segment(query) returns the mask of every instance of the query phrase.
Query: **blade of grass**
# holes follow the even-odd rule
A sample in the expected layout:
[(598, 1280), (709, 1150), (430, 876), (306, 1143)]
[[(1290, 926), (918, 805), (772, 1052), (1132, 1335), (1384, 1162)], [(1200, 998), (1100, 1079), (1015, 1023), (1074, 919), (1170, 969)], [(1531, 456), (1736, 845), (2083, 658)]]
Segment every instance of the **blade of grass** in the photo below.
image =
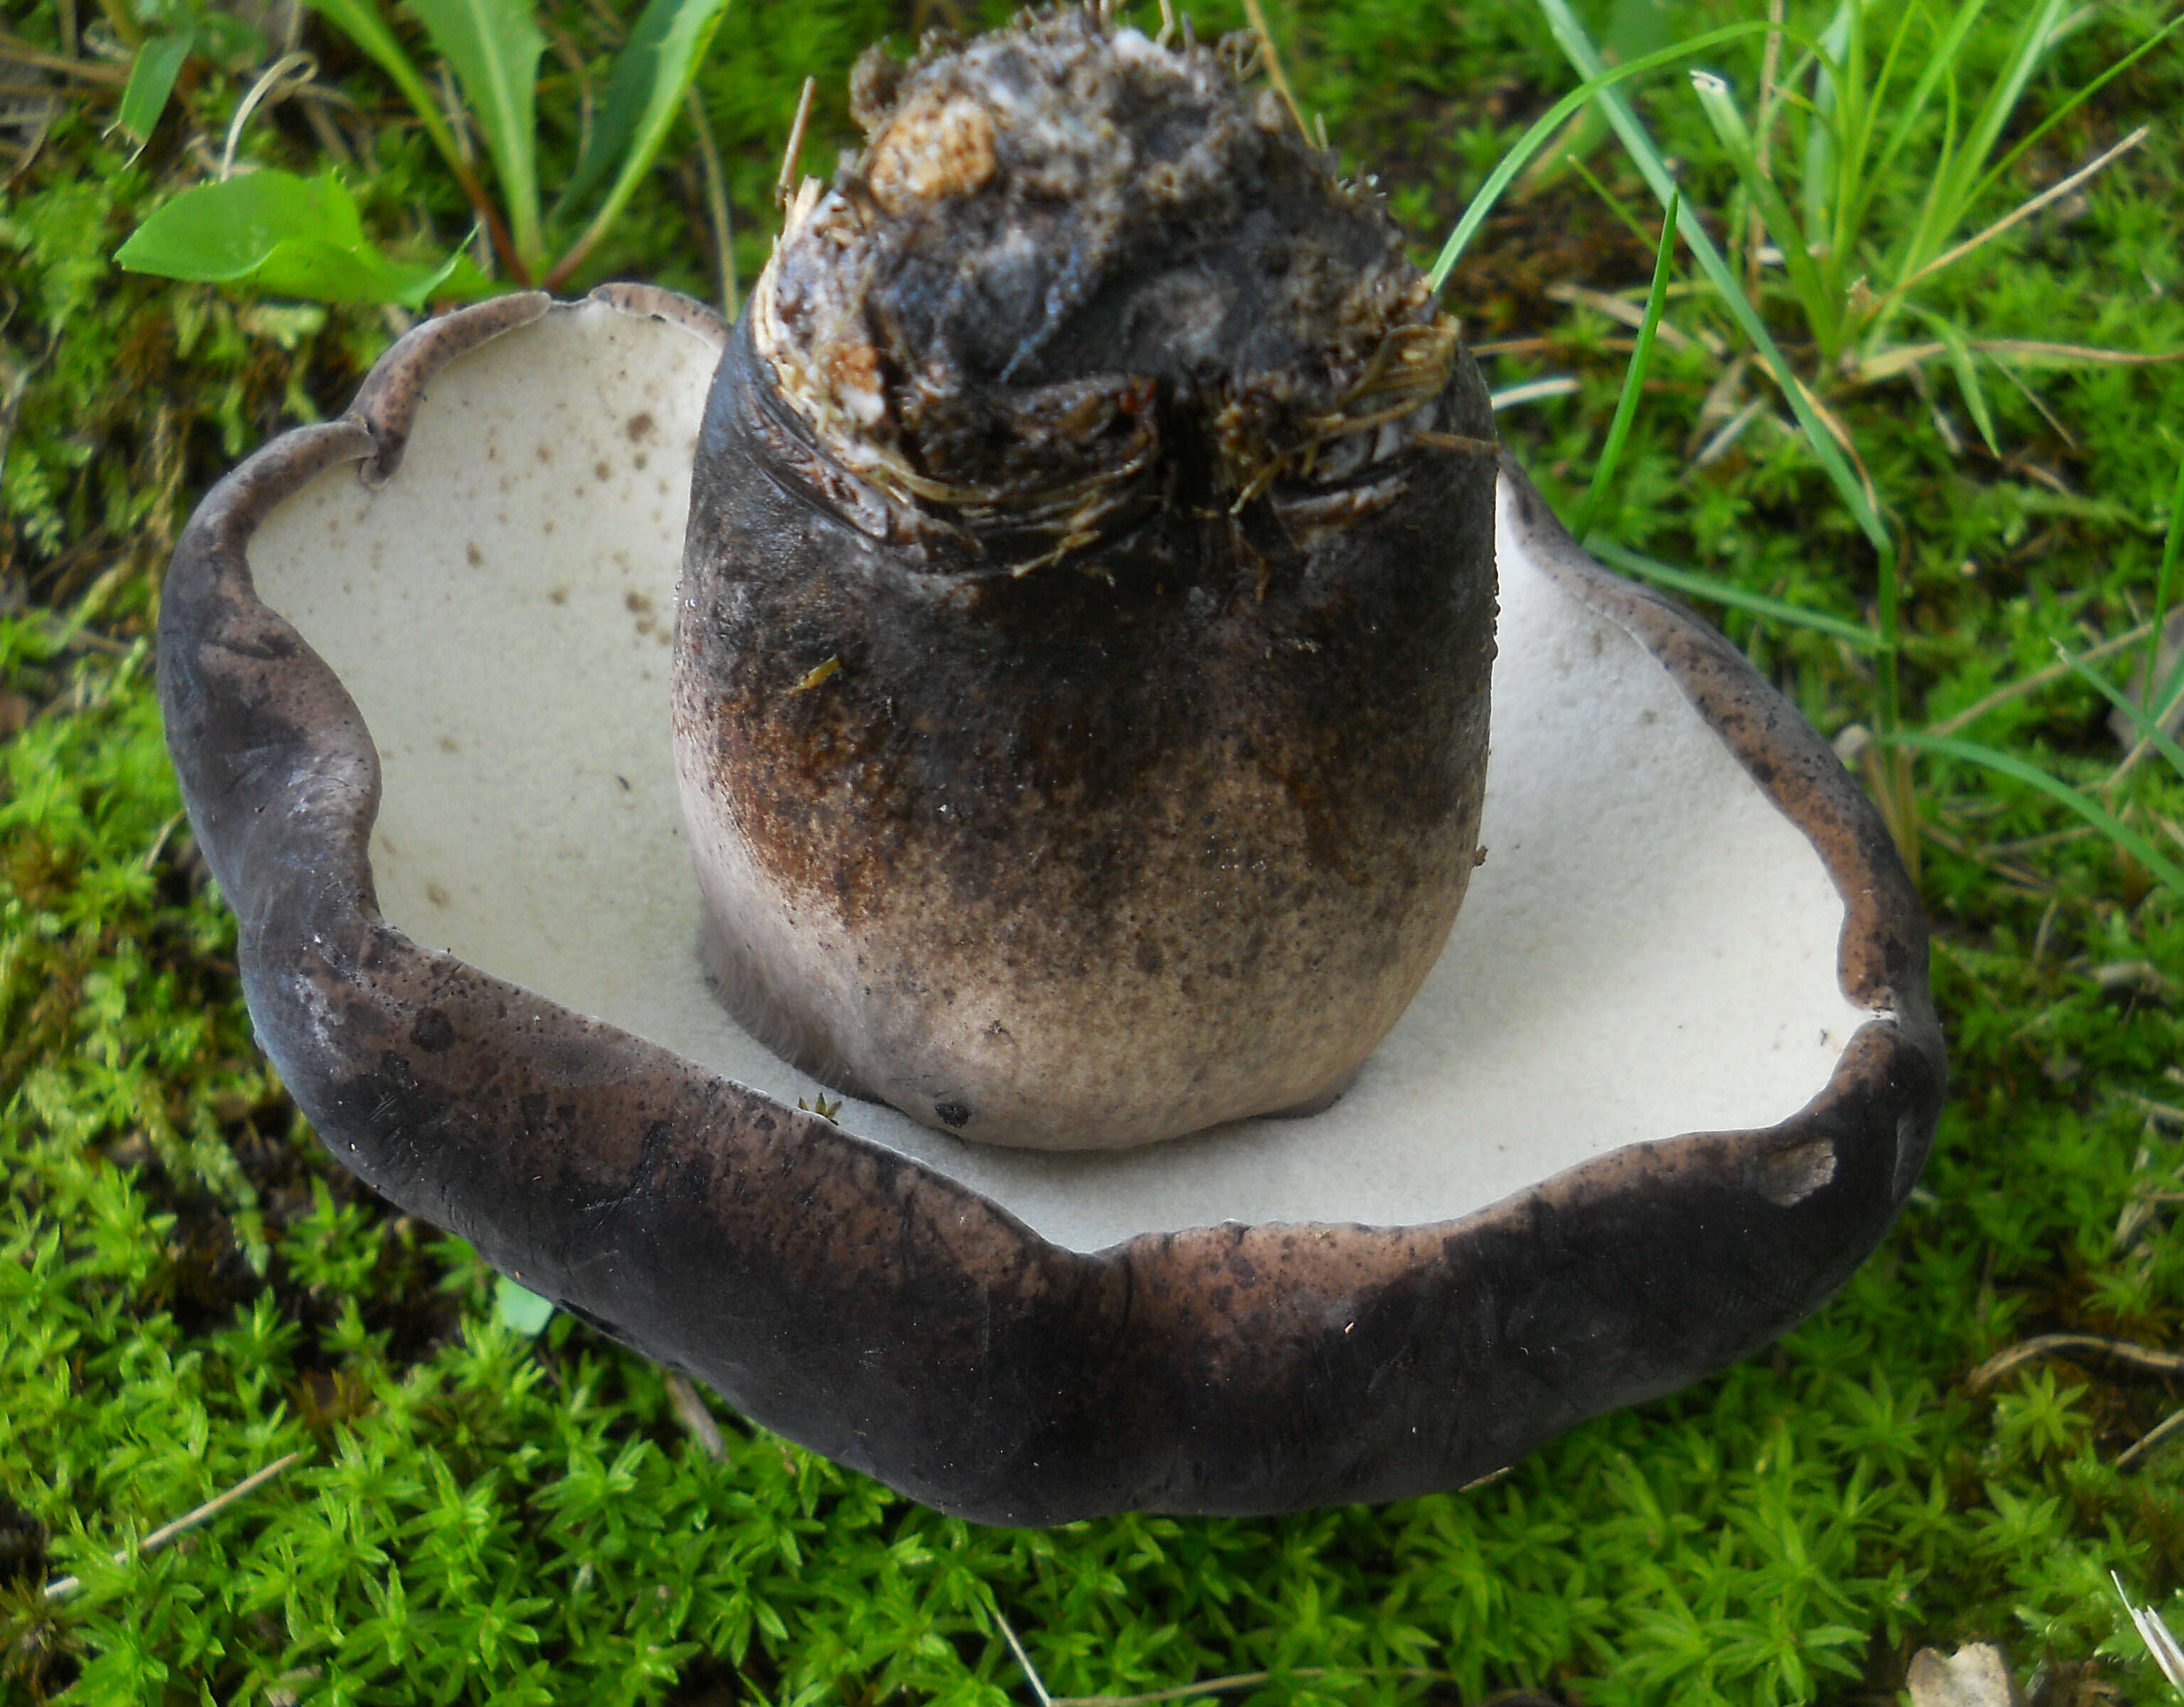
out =
[[(1788, 403), (1810, 448), (1877, 555), (1875, 730), (1878, 736), (1891, 736), (1900, 726), (1898, 552), (1859, 475), (1823, 421), (1819, 410), (1696, 214), (1684, 214), (1678, 226), (1706, 275), (1762, 360)], [(1915, 883), (1919, 848), (1909, 769), (1892, 750), (1883, 748), (1875, 757), (1886, 768), (1878, 803)], [(1618, 91), (1605, 87), (1596, 97), (1629, 153), (1664, 208), (1675, 197), (1675, 187), (1663, 160)], [(1604, 70), (1598, 53), (1566, 0), (1537, 0), (1557, 42), (1581, 78), (1598, 78)]]
[(1446, 240), (1427, 277), (1430, 288), (1438, 292), (1508, 186), (1572, 114), (1614, 86), (1634, 77), (1674, 65), (1713, 47), (1765, 31), (1765, 23), (1755, 22), (1710, 31), (1610, 70), (1602, 65), (1576, 88), (1557, 101), (1526, 132), (1496, 167)]
[(727, 0), (651, 0), (617, 64), (601, 129), (615, 126), (624, 136), (620, 169), (607, 194), (587, 228), (543, 280), (544, 289), (557, 289), (578, 269), (615, 222), (658, 154), (725, 10)]
[(1863, 651), (1876, 651), (1880, 640), (1872, 630), (1835, 616), (1747, 590), (1715, 577), (1673, 567), (1607, 539), (1591, 535), (1582, 538), (1585, 549), (1615, 567), (1673, 590), (1758, 616), (1830, 636)]
[(185, 30), (148, 39), (135, 55), (114, 123), (142, 151), (165, 107), (179, 73), (195, 43), (194, 31)]
[(1894, 286), (1880, 298), (1876, 312), (1883, 312), (1913, 287), (1973, 252), (2092, 177), (2125, 153), (2138, 147), (2151, 133), (2151, 126), (2141, 126), (2086, 165), (2022, 203), (1972, 236), (1928, 261)]
[[(1855, 0), (1842, 0), (1812, 48), (1814, 85), (1806, 126), (1800, 188), (1806, 230), (1819, 230), (1829, 227), (1830, 186), (1836, 182), (1840, 168), (1835, 130), (1839, 122), (1839, 67), (1846, 53)], [(1843, 198), (1839, 193), (1831, 199), (1839, 214)]]
[(535, 276), (543, 258), (536, 150), (535, 94), (538, 67), (547, 43), (526, 0), (402, 0), (405, 7), (424, 25), (437, 52), (455, 73), (493, 159), (515, 247), (527, 275)]
[[(1892, 573), (1894, 543), (1852, 470), (1818, 417), (1788, 362), (1696, 215), (1687, 214), (1680, 220), (1680, 230), (1708, 279), (1773, 374), (1814, 453), (1859, 526), (1882, 559), (1884, 579)], [(1664, 209), (1677, 193), (1673, 180), (1651, 140), (1613, 86), (1596, 50), (1565, 0), (1538, 0), (1561, 47), (1581, 77), (1602, 83), (1592, 97), (1602, 103), (1612, 125)]]
[(1696, 70), (1689, 78), (1702, 110), (1766, 230), (1772, 235), (1810, 329), (1821, 345), (1824, 359), (1832, 355), (1840, 332), (1836, 304), (1830, 300), (1802, 228), (1778, 188), (1760, 165), (1753, 138), (1730, 94), (1727, 82), (1712, 73)]
[(1600, 179), (1583, 160), (1573, 156), (1569, 161), (1570, 169), (1632, 235), (1641, 243), (1653, 242), (1642, 223), (1619, 197)]
[(2025, 15), (2012, 39), (2001, 75), (1994, 80), (1965, 134), (1962, 146), (1951, 153), (1933, 183), (1904, 253), (1899, 278), (1913, 275), (1944, 245), (1970, 209), (1972, 192), (1984, 171), (1988, 158), (2061, 21), (2066, 0), (2043, 0)]
[(2164, 730), (2159, 713), (2114, 687), (2108, 679), (2059, 643), (2056, 647), (2057, 654), (2074, 672), (2091, 685), (2128, 720), (2141, 742), (2151, 745), (2184, 778), (2184, 748)]
[(388, 26), (375, 0), (306, 0), (310, 8), (337, 27), (385, 71), (410, 103), (435, 147), (450, 164), (460, 164), (460, 154), (454, 137), (421, 74)]
[[(1883, 185), (1891, 182), (1895, 163), (1909, 140), (1922, 128), (1926, 111), (1943, 79), (1959, 61), (1964, 41), (1985, 8), (1984, 0), (1969, 0), (1960, 6), (1930, 51), (1909, 97), (1900, 105), (1878, 156), (1868, 167), (1862, 158), (1858, 163), (1858, 189), (1842, 198), (1839, 224), (1832, 240), (1849, 247), (1864, 228), (1873, 197)], [(1916, 8), (1905, 8), (1907, 25)]]
[[(1926, 734), (1937, 738), (1952, 735), (1975, 722), (1994, 710), (2064, 678), (2070, 673), (2066, 665), (2051, 664), (1996, 689), (1971, 704), (1929, 726)], [(2087, 649), (2081, 656), (2089, 663), (2127, 649), (2145, 637), (2151, 626), (2141, 625)]]
[(2071, 96), (2052, 109), (1991, 167), (1970, 192), (1968, 205), (1974, 205), (2030, 149), (2035, 147), (2048, 133), (2095, 94), (2184, 25), (2184, 12), (2181, 12), (2131, 52), (2074, 92)]
[(2148, 841), (2087, 794), (2015, 754), (1977, 742), (1900, 731), (1886, 737), (1875, 737), (1897, 747), (1936, 753), (1986, 768), (2024, 783), (2048, 796), (2094, 826), (2174, 892), (2184, 897), (2184, 869), (2167, 859)]
[(1680, 201), (1674, 198), (1663, 224), (1653, 277), (1622, 391), (1607, 438), (1571, 531), (1581, 540), (1589, 533), (1607, 490), (1635, 414), (1665, 300), (1676, 242), (1676, 228)]
[(1968, 409), (1989, 451), (1999, 458), (2000, 451), (1992, 418), (1977, 373), (1974, 352), (1960, 328), (1941, 315), (1913, 305), (1914, 312), (1935, 329)]
[(733, 325), (739, 311), (734, 251), (733, 228), (722, 163), (712, 128), (695, 85), (686, 90), (682, 103), (698, 144), (704, 175), (709, 220), (713, 234), (720, 300), (723, 319)]
[(2184, 653), (2181, 655), (2157, 694), (2154, 687), (2159, 671), (2159, 654), (2167, 619), (2175, 593), (2175, 575), (2181, 548), (2184, 548), (2184, 457), (2180, 457), (2178, 472), (2171, 498), (2170, 511), (2156, 580), (2155, 600), (2142, 674), (2147, 704), (2166, 706), (2175, 697), (2176, 687), (2184, 685)]
[[(1781, 96), (1780, 75), (1786, 17), (1786, 0), (1769, 0), (1768, 13), (1769, 28), (1763, 52), (1755, 147), (1759, 176), (1771, 181), (1771, 153), (1776, 115)], [(1745, 231), (1747, 292), (1757, 296), (1760, 291), (1763, 225), (1756, 208), (1750, 211)]]

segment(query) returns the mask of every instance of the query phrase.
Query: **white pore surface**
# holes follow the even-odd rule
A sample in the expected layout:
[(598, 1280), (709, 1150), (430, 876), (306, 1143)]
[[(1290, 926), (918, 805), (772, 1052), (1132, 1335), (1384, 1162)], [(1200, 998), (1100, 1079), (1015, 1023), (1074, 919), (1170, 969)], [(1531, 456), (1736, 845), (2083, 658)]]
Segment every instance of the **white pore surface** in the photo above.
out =
[[(1239, 1221), (1429, 1222), (1465, 1215), (1571, 1166), (1637, 1141), (1780, 1123), (1820, 1091), (1864, 1012), (1841, 995), (1836, 965), (1845, 909), (1813, 848), (1774, 809), (1641, 643), (1546, 580), (1513, 538), (1505, 494), (1500, 541), (1502, 614), (1481, 867), (1446, 953), (1412, 1008), (1334, 1109), (1306, 1120), (1259, 1120), (1134, 1152), (1054, 1155), (972, 1145), (873, 1104), (846, 1103), (839, 1123), (986, 1193), (1058, 1243), (1092, 1251), (1139, 1232)], [(385, 916), (411, 937), (793, 1104), (821, 1088), (743, 1035), (710, 995), (695, 956), (701, 903), (681, 827), (670, 748), (670, 637), (691, 458), (716, 352), (688, 331), (586, 303), (488, 343), (436, 375), (397, 478), (371, 495), (348, 466), (331, 470), (270, 517), (249, 551), (259, 591), (333, 667), (364, 714), (383, 764), (385, 797), (370, 850)]]

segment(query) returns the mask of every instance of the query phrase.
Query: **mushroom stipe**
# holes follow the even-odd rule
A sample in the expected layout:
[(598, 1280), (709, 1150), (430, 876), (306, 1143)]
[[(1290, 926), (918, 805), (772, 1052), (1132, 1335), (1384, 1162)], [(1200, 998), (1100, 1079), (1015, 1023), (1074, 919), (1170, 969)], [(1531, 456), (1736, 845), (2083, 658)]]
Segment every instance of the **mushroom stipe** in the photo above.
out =
[(1166, 47), (1077, 8), (900, 64), (868, 53), (853, 83), (868, 147), (827, 187), (807, 184), (718, 371), (700, 434), (677, 630), (676, 741), (688, 828), (713, 919), (716, 983), (745, 1028), (829, 1085), (978, 1141), (1058, 1150), (1124, 1148), (1334, 1101), (1402, 1013), (1441, 953), (1471, 873), (1485, 767), (1494, 627), (1493, 467), (1491, 414), (1486, 388), (1376, 195), (1340, 181), (1271, 93), (1253, 101), (1209, 47)]

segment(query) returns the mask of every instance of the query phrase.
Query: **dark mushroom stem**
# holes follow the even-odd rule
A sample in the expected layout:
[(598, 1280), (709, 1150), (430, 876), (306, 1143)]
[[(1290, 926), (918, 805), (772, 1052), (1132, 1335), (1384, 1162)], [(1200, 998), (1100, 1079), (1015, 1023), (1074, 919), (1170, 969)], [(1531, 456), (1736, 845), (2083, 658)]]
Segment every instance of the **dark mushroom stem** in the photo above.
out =
[(1213, 50), (1167, 47), (1069, 11), (900, 66), (867, 56), (853, 92), (869, 146), (828, 189), (807, 182), (715, 380), (698, 455), (677, 637), (676, 726), (686, 813), (716, 929), (716, 970), (738, 1019), (825, 1081), (972, 1137), (1050, 1148), (1133, 1145), (1335, 1096), (1407, 1004), (1446, 942), (1471, 870), (1484, 777), (1494, 616), (1492, 424), (1485, 386), (1379, 203), (1299, 138), (1278, 100), (1242, 92)]

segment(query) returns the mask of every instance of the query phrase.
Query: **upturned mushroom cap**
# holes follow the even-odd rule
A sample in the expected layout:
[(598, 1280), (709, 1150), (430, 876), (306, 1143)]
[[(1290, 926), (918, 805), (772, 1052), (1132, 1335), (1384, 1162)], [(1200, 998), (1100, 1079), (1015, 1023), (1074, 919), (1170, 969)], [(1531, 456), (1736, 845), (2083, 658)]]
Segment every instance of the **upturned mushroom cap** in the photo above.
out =
[(937, 1506), (992, 1522), (1047, 1523), (1127, 1508), (1251, 1514), (1459, 1487), (1593, 1415), (1693, 1381), (1784, 1331), (1826, 1298), (1875, 1243), (1917, 1177), (1943, 1079), (1918, 904), (1875, 815), (1823, 741), (1703, 623), (1591, 564), (1507, 462), (1496, 509), (1504, 609), (1480, 867), (1450, 949), (1349, 1095), (1327, 1113), (1127, 1152), (1065, 1156), (970, 1144), (872, 1103), (805, 1113), (819, 1087), (727, 1019), (695, 952), (700, 915), (670, 762), (665, 611), (675, 585), (690, 462), (723, 329), (682, 298), (620, 287), (577, 306), (510, 297), (422, 325), (384, 359), (348, 416), (275, 441), (209, 493), (179, 546), (162, 602), (159, 680), (170, 742), (198, 837), (240, 925), (238, 958), (258, 1035), (332, 1152), (405, 1209), (460, 1234), (525, 1284), (716, 1389), (747, 1415)]
[(1493, 622), (1493, 426), (1485, 387), (1376, 197), (1340, 181), (1272, 98), (1250, 100), (1206, 48), (1167, 49), (1075, 8), (861, 81), (871, 146), (825, 192), (809, 184), (720, 369), (700, 436), (677, 627), (677, 750), (692, 845), (716, 922), (720, 989), (745, 1026), (824, 1081), (975, 1140), (1050, 1149), (1123, 1148), (1331, 1099), (1395, 1023), (1439, 956), (1471, 872), (1485, 762)]

